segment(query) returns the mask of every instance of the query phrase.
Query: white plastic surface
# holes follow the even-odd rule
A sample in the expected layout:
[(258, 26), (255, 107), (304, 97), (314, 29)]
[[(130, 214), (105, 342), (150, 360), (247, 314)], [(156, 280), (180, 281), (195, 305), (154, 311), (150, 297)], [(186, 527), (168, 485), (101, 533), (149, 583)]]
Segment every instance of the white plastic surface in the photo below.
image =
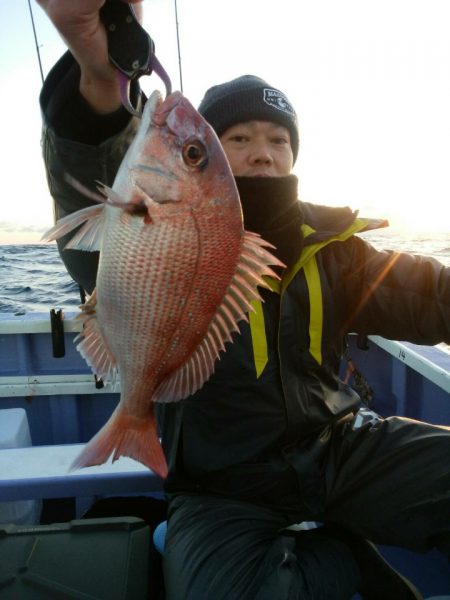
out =
[(13, 408), (0, 410), (0, 449), (28, 447), (31, 446), (31, 440), (26, 411), (21, 408)]
[[(0, 410), (0, 449), (26, 448), (31, 446), (31, 440), (28, 422), (25, 409), (16, 408), (14, 409), (6, 409)], [(13, 523), (18, 525), (35, 524), (39, 522), (41, 507), (41, 502), (34, 500), (23, 500), (12, 502), (0, 502), (0, 523)], [(12, 465), (14, 471), (19, 471), (20, 465)]]

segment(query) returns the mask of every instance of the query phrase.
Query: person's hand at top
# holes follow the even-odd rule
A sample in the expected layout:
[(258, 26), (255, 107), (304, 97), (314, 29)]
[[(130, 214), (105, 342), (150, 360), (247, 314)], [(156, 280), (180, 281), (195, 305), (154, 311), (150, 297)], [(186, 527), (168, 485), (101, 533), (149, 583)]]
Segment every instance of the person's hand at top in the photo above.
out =
[[(119, 87), (116, 71), (109, 61), (108, 56), (106, 33), (98, 12), (106, 0), (36, 0), (49, 17), (78, 63), (81, 69), (80, 88), (81, 93), (94, 110), (101, 114), (113, 112), (121, 106)], [(140, 19), (142, 13), (140, 0), (126, 0), (134, 4), (135, 13)]]

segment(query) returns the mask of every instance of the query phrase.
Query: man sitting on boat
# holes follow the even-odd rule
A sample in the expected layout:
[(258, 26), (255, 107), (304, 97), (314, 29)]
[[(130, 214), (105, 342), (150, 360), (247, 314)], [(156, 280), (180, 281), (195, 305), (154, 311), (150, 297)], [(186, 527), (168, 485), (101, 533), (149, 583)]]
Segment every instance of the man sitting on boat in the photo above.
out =
[[(396, 545), (421, 551), (436, 547), (450, 557), (450, 429), (397, 417), (384, 418), (362, 407), (359, 395), (339, 378), (339, 367), (347, 331), (371, 334), (423, 344), (450, 343), (450, 270), (431, 258), (378, 251), (356, 234), (384, 224), (357, 217), (350, 209), (317, 206), (298, 201), (296, 177), (290, 173), (297, 156), (299, 139), (296, 113), (284, 93), (258, 77), (247, 75), (208, 89), (198, 109), (216, 131), (226, 153), (240, 193), (246, 229), (259, 233), (277, 248), (276, 254), (286, 265), (280, 287), (262, 291), (264, 302), (223, 354), (212, 377), (199, 392), (181, 402), (158, 407), (162, 441), (170, 468), (165, 487), (170, 505), (165, 555), (165, 576), (168, 599), (228, 599), (349, 598), (358, 590), (366, 600), (421, 598), (420, 593), (380, 557), (371, 542)], [(108, 62), (105, 37), (97, 18), (100, 2), (92, 0), (82, 18), (78, 2), (40, 0), (42, 5), (72, 50), (61, 59), (48, 76), (41, 95), (44, 124), (43, 144), (49, 183), (58, 219), (89, 204), (88, 200), (64, 180), (64, 172), (91, 188), (98, 179), (109, 186), (136, 129), (136, 119), (122, 109), (116, 74)], [(86, 253), (62, 250), (66, 239), (60, 245), (62, 257), (70, 273), (89, 294), (95, 286), (96, 258)], [(299, 532), (286, 528), (303, 521), (321, 522), (323, 527)], [(135, 101), (140, 92), (136, 84), (131, 91)]]

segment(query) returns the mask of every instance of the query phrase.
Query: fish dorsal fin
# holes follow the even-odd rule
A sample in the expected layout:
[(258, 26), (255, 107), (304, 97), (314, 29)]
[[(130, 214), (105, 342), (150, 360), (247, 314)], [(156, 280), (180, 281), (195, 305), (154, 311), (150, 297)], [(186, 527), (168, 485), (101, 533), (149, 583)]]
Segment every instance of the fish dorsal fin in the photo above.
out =
[(160, 384), (153, 396), (153, 400), (157, 402), (171, 402), (179, 400), (191, 395), (201, 388), (214, 371), (215, 362), (220, 352), (225, 350), (224, 342), (232, 342), (232, 331), (239, 332), (238, 321), (247, 319), (246, 313), (254, 310), (251, 303), (256, 299), (261, 300), (257, 286), (271, 288), (263, 277), (266, 276), (280, 279), (268, 265), (285, 266), (265, 248), (272, 247), (257, 234), (249, 232), (244, 232), (241, 254), (232, 280), (222, 301), (209, 325), (205, 336), (187, 361)]
[(97, 376), (105, 380), (109, 378), (115, 379), (116, 372), (116, 361), (109, 349), (99, 328), (96, 312), (97, 297), (95, 289), (85, 304), (81, 306), (81, 313), (77, 318), (81, 319), (83, 324), (83, 328), (79, 335), (75, 338), (74, 342), (81, 340), (77, 345), (77, 349)]
[(74, 249), (90, 251), (100, 250), (102, 234), (103, 210), (105, 205), (93, 205), (70, 214), (58, 220), (56, 224), (42, 236), (42, 241), (54, 241), (68, 233), (80, 225), (82, 226), (65, 247), (65, 249)]

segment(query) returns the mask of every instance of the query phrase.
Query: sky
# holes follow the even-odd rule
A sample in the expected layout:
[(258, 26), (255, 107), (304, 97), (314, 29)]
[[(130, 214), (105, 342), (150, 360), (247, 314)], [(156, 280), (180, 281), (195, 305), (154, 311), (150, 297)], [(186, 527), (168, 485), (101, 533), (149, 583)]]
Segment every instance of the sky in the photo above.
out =
[[(256, 74), (284, 92), (297, 110), (300, 127), (300, 153), (294, 172), (298, 175), (301, 199), (319, 204), (346, 205), (359, 210), (362, 216), (389, 217), (394, 231), (450, 231), (450, 37), (448, 33), (450, 6), (448, 0), (247, 0), (177, 0), (183, 92), (197, 106), (208, 87), (247, 73)], [(52, 201), (47, 188), (40, 146), (41, 120), (38, 99), (42, 83), (27, 0), (0, 1), (0, 87), (2, 147), (1, 153), (0, 244), (38, 243), (43, 232), (53, 224)], [(171, 76), (175, 90), (180, 88), (174, 0), (144, 0), (145, 26), (155, 40), (157, 56)], [(66, 46), (40, 7), (31, 0), (44, 77)], [(156, 75), (141, 79), (145, 92), (164, 88)]]

